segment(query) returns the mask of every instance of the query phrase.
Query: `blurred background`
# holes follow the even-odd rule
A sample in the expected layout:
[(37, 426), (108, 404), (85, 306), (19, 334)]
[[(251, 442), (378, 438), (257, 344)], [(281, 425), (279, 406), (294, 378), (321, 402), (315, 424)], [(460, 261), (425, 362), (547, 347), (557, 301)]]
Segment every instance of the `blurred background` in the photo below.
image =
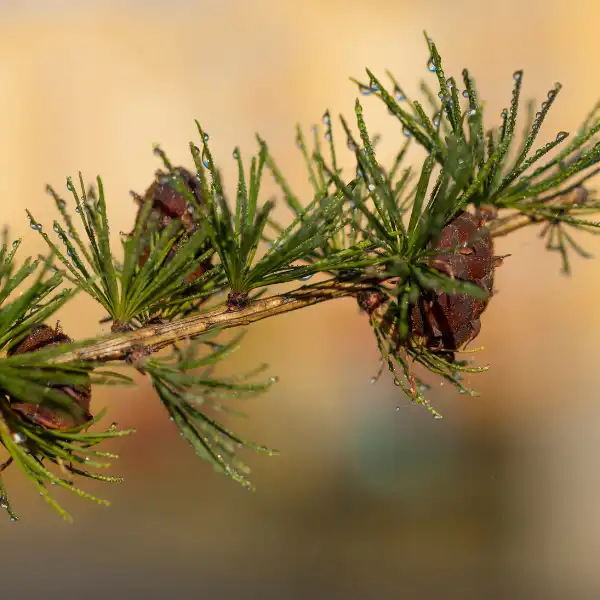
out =
[[(492, 369), (468, 381), (483, 394), (478, 399), (461, 396), (435, 381), (432, 399), (445, 418), (439, 422), (401, 396), (386, 373), (376, 385), (368, 383), (378, 368), (378, 352), (366, 319), (351, 301), (336, 301), (252, 325), (243, 346), (223, 369), (238, 374), (265, 360), (281, 381), (269, 394), (247, 402), (250, 419), (227, 423), (246, 436), (283, 451), (280, 457), (247, 456), (258, 491), (252, 495), (210, 469), (184, 444), (146, 383), (121, 391), (96, 389), (93, 408), (110, 407), (110, 419), (139, 432), (113, 446), (120, 455), (111, 472), (125, 477), (124, 485), (89, 485), (85, 488), (114, 502), (108, 509), (57, 492), (76, 524), (64, 524), (15, 468), (5, 478), (22, 521), (12, 524), (0, 514), (0, 594), (3, 598), (163, 598), (364, 600), (452, 598), (592, 598), (600, 596), (599, 470), (595, 461), (600, 449), (599, 362), (596, 351), (600, 325), (594, 305), (600, 286), (600, 262), (575, 260), (572, 278), (561, 276), (558, 256), (548, 254), (532, 229), (498, 241), (498, 254), (512, 253), (496, 276), (497, 295), (484, 315), (478, 360)], [(128, 191), (144, 192), (159, 165), (151, 146), (159, 142), (175, 163), (192, 166), (187, 144), (196, 138), (194, 118), (210, 133), (213, 151), (233, 185), (232, 148), (238, 143), (246, 157), (255, 151), (255, 131), (263, 134), (296, 191), (309, 193), (303, 163), (293, 141), (296, 121), (310, 128), (327, 109), (351, 117), (357, 90), (348, 77), (363, 78), (366, 65), (380, 75), (388, 68), (414, 96), (420, 79), (429, 77), (423, 28), (435, 39), (450, 74), (468, 65), (493, 116), (509, 103), (513, 70), (525, 69), (524, 95), (542, 99), (557, 80), (565, 86), (544, 127), (540, 142), (553, 140), (558, 130), (574, 131), (598, 97), (600, 77), (596, 39), (600, 7), (595, 0), (474, 1), (336, 0), (108, 1), (4, 0), (0, 1), (0, 193), (3, 220), (33, 256), (47, 249), (24, 215), (26, 206), (49, 228), (55, 213), (45, 185), (65, 190), (65, 177), (81, 171), (88, 182), (102, 175), (114, 231), (130, 230), (136, 212)], [(59, 315), (65, 331), (77, 339), (98, 333), (103, 311), (81, 295)], [(376, 99), (364, 99), (371, 131), (384, 134), (380, 156), (390, 158), (402, 135)], [(590, 236), (581, 241), (594, 253), (600, 244)], [(268, 180), (264, 198), (276, 190)]]

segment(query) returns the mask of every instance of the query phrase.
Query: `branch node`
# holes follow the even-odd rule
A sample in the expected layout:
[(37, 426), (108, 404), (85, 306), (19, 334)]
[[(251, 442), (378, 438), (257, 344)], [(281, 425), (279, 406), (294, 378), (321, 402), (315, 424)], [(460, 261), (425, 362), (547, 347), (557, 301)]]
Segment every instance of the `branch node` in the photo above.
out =
[(244, 309), (248, 306), (248, 292), (233, 292), (233, 291), (228, 294), (227, 301), (228, 311), (231, 312)]
[(133, 331), (133, 327), (127, 322), (123, 322), (116, 319), (111, 327), (111, 331), (114, 333), (125, 333)]
[(125, 358), (125, 362), (129, 365), (137, 369), (140, 373), (144, 374), (145, 370), (144, 365), (148, 356), (152, 355), (152, 348), (141, 344), (135, 344), (132, 348), (127, 354)]

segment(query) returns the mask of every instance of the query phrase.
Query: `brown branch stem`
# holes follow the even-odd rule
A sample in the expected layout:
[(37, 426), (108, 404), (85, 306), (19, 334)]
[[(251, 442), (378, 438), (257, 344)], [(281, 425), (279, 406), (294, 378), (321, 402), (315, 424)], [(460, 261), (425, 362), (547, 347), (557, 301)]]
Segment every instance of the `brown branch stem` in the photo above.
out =
[(515, 214), (500, 220), (491, 222), (488, 227), (493, 238), (505, 236), (513, 232), (538, 222), (537, 220), (533, 219), (528, 215), (520, 214)]
[[(242, 309), (231, 309), (226, 304), (208, 312), (192, 316), (172, 322), (160, 324), (149, 324), (140, 329), (129, 331), (120, 331), (121, 327), (117, 328), (118, 334), (107, 339), (94, 342), (87, 346), (62, 354), (53, 361), (57, 363), (65, 363), (80, 360), (102, 362), (130, 359), (133, 354), (141, 355), (155, 352), (178, 341), (189, 339), (212, 330), (245, 326), (257, 321), (333, 299), (355, 295), (361, 291), (372, 289), (372, 284), (365, 282), (349, 282), (329, 281), (320, 284), (305, 286), (291, 292), (256, 300)], [(494, 237), (499, 237), (533, 223), (532, 219), (522, 215), (513, 215), (507, 219), (490, 223), (490, 231)]]
[(79, 360), (103, 362), (126, 359), (133, 351), (145, 350), (155, 352), (175, 342), (191, 338), (217, 328), (229, 328), (248, 325), (254, 322), (332, 299), (355, 295), (360, 291), (372, 289), (372, 284), (364, 283), (330, 281), (309, 286), (304, 286), (291, 292), (256, 300), (241, 310), (232, 310), (225, 306), (219, 307), (212, 311), (164, 324), (149, 325), (143, 328), (115, 336), (66, 353), (56, 358), (53, 362), (64, 363)]

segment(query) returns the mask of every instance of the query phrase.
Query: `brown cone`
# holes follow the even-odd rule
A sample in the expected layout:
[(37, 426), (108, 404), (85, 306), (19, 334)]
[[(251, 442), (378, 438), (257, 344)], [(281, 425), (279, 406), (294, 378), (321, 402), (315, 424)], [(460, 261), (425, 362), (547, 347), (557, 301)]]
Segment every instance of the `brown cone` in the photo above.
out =
[[(37, 424), (48, 429), (67, 430), (85, 423), (93, 418), (90, 412), (91, 392), (90, 384), (83, 386), (54, 386), (73, 399), (75, 407), (72, 412), (58, 409), (55, 404), (43, 401), (39, 404), (18, 400), (11, 401), (11, 408), (16, 412)], [(7, 355), (12, 356), (48, 348), (61, 344), (73, 342), (71, 338), (63, 333), (58, 326), (54, 329), (43, 323), (33, 328), (25, 339), (9, 349)]]
[(449, 224), (444, 227), (435, 248), (438, 252), (429, 260), (430, 266), (451, 277), (476, 284), (485, 290), (488, 296), (487, 300), (479, 300), (463, 293), (452, 294), (429, 292), (423, 293), (411, 311), (411, 332), (424, 338), (427, 346), (432, 349), (455, 351), (474, 339), (480, 331), (480, 316), (486, 307), (493, 292), (494, 267), (499, 263), (493, 253), (493, 240), (483, 221), (467, 212), (460, 212)]
[[(143, 197), (138, 197), (139, 210), (136, 219), (136, 227), (141, 216), (143, 208), (146, 202), (152, 202), (152, 208), (147, 220), (146, 227), (152, 222), (156, 222), (158, 231), (162, 231), (174, 220), (179, 221), (183, 230), (190, 235), (197, 229), (193, 213), (194, 207), (187, 202), (184, 196), (172, 188), (168, 181), (169, 175), (158, 171), (156, 179), (146, 191)], [(178, 167), (173, 170), (178, 173), (200, 204), (205, 203), (196, 177), (183, 167)], [(195, 280), (212, 267), (210, 258), (198, 266), (196, 270), (185, 278), (188, 283)], [(186, 241), (182, 240), (175, 246), (171, 250), (167, 260), (171, 260)], [(151, 252), (149, 247), (144, 250), (140, 258), (139, 267), (143, 266)], [(202, 252), (209, 250), (207, 245)]]

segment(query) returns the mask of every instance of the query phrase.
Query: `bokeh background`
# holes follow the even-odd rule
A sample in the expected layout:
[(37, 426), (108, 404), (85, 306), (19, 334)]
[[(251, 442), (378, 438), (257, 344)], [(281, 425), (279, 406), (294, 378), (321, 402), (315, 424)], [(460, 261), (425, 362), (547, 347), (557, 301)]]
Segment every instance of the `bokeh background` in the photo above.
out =
[[(546, 252), (535, 231), (523, 231), (498, 242), (498, 252), (513, 254), (497, 274), (498, 294), (484, 315), (479, 360), (492, 369), (469, 380), (483, 395), (469, 399), (435, 383), (434, 401), (446, 418), (436, 422), (423, 408), (408, 405), (386, 375), (375, 385), (368, 384), (378, 367), (378, 354), (368, 324), (351, 301), (337, 301), (256, 324), (224, 370), (240, 373), (265, 360), (281, 381), (269, 394), (248, 402), (249, 420), (228, 423), (247, 436), (282, 450), (280, 458), (248, 456), (258, 491), (251, 495), (198, 460), (180, 438), (146, 383), (121, 391), (95, 390), (95, 409), (107, 406), (120, 427), (137, 427), (137, 435), (113, 445), (121, 455), (112, 471), (127, 478), (123, 485), (86, 487), (114, 502), (108, 509), (57, 493), (76, 519), (74, 526), (63, 523), (14, 468), (5, 477), (22, 520), (15, 525), (0, 517), (0, 596), (4, 598), (158, 598), (380, 600), (407, 598), (599, 598), (600, 501), (600, 427), (597, 299), (600, 263), (576, 259), (572, 279), (562, 277), (558, 258)], [(365, 65), (381, 74), (388, 67), (413, 95), (422, 77), (429, 77), (423, 28), (436, 40), (451, 74), (469, 65), (494, 116), (509, 102), (513, 70), (525, 68), (524, 93), (542, 100), (557, 79), (565, 85), (543, 131), (544, 143), (562, 129), (573, 131), (597, 99), (600, 88), (597, 35), (600, 6), (595, 0), (452, 0), (394, 0), (114, 1), (3, 0), (0, 4), (0, 192), (3, 219), (32, 255), (46, 250), (40, 237), (27, 226), (26, 206), (49, 228), (54, 212), (44, 184), (64, 189), (65, 177), (82, 171), (87, 181), (103, 176), (114, 231), (130, 229), (136, 211), (128, 190), (144, 191), (159, 164), (151, 145), (159, 142), (174, 161), (191, 167), (188, 142), (196, 138), (193, 119), (200, 118), (227, 176), (235, 176), (232, 149), (238, 143), (246, 156), (255, 151), (255, 131), (264, 136), (297, 191), (309, 192), (302, 161), (294, 143), (294, 125), (318, 123), (325, 108), (351, 116), (356, 89), (348, 77), (363, 77)], [(66, 333), (79, 338), (98, 333), (102, 310), (82, 295), (59, 315)], [(376, 100), (366, 98), (370, 130), (383, 133), (382, 156), (391, 155), (402, 135)], [(600, 246), (591, 236), (584, 240), (593, 253)], [(276, 189), (267, 181), (266, 196)]]

